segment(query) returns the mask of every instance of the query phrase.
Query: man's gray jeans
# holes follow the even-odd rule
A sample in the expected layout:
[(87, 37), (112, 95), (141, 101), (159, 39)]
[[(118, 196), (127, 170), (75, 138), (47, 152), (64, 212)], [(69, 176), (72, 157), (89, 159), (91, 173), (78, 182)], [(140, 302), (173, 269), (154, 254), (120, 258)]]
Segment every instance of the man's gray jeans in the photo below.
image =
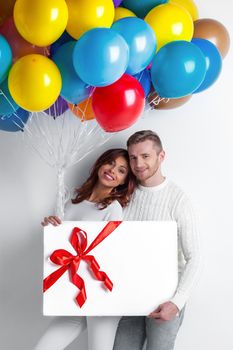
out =
[(170, 321), (159, 324), (153, 319), (146, 317), (140, 316), (136, 316), (130, 317), (126, 316), (122, 317), (120, 321), (118, 326), (115, 340), (113, 350), (142, 350), (146, 339), (146, 350), (173, 350), (174, 348), (176, 337), (179, 329), (182, 323), (184, 315), (184, 307), (177, 316)]

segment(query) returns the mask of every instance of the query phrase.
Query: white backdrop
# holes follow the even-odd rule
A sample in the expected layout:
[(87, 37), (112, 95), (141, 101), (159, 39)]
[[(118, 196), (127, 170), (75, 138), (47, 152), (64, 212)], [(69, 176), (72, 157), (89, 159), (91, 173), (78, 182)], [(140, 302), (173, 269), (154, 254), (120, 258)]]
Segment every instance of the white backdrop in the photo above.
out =
[[(199, 215), (205, 261), (205, 267), (202, 278), (187, 306), (185, 320), (178, 336), (175, 350), (186, 350), (207, 349), (216, 350), (233, 348), (232, 317), (233, 276), (232, 272), (233, 260), (232, 209), (233, 187), (232, 183), (233, 175), (232, 157), (233, 149), (233, 111), (232, 107), (233, 75), (233, 49), (224, 60), (222, 73), (217, 83), (206, 91), (193, 97), (187, 104), (178, 109), (152, 112), (149, 117), (142, 119), (133, 127), (118, 134), (105, 145), (69, 171), (66, 177), (66, 181), (70, 188), (79, 184), (84, 180), (94, 159), (106, 148), (124, 146), (129, 135), (137, 130), (150, 128), (159, 133), (163, 141), (167, 156), (164, 165), (164, 173), (182, 187), (191, 197)], [(46, 328), (50, 319), (42, 316), (41, 278), (42, 274), (42, 231), (39, 223), (42, 217), (53, 212), (55, 199), (56, 179), (54, 170), (50, 168), (22, 143), (20, 135), (0, 132), (0, 223), (1, 227), (0, 258), (1, 283), (0, 296), (0, 330), (1, 334), (0, 347), (5, 350), (30, 350)], [(204, 1), (196, 0), (201, 16), (214, 18), (225, 24), (233, 38), (232, 14), (233, 10), (232, 2), (228, 0), (216, 1), (208, 0)], [(79, 349), (87, 350), (85, 334), (70, 346), (69, 350)]]

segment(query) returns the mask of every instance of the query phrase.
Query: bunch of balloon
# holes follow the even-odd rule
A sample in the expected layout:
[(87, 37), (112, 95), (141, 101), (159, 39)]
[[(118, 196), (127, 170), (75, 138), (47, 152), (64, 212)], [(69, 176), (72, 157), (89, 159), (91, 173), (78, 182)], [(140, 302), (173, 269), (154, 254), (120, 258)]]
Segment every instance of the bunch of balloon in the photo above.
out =
[[(96, 144), (101, 145), (108, 140), (111, 135), (104, 132), (94, 119), (89, 123), (81, 123), (81, 119), (75, 118), (69, 107), (69, 103), (81, 103), (85, 99), (89, 99), (93, 88), (81, 80), (74, 70), (73, 65), (72, 51), (74, 40), (65, 30), (68, 24), (68, 17), (71, 17), (66, 1), (62, 0), (35, 0), (32, 7), (29, 0), (17, 0), (2, 22), (0, 30), (0, 130), (10, 132), (22, 130), (23, 140), (48, 164), (57, 170), (57, 198), (56, 213), (63, 218), (66, 192), (64, 182), (65, 170), (82, 159), (95, 148)], [(108, 5), (114, 11), (114, 7), (109, 0)], [(65, 60), (60, 59), (62, 54), (64, 56)]]
[(131, 127), (145, 112), (145, 106), (151, 109), (171, 109), (183, 105), (194, 95), (207, 89), (215, 83), (221, 72), (222, 60), (227, 53), (230, 43), (229, 35), (225, 26), (216, 20), (199, 18), (198, 10), (193, 0), (146, 0), (142, 1), (126, 0), (34, 0), (32, 5), (31, 0), (4, 1), (0, 27), (0, 100), (5, 102), (0, 103), (0, 129), (7, 131), (25, 130), (22, 134), (27, 135), (34, 149), (51, 165), (57, 167), (60, 212), (64, 203), (61, 198), (64, 187), (64, 170), (80, 159), (98, 144), (105, 142), (113, 133)]

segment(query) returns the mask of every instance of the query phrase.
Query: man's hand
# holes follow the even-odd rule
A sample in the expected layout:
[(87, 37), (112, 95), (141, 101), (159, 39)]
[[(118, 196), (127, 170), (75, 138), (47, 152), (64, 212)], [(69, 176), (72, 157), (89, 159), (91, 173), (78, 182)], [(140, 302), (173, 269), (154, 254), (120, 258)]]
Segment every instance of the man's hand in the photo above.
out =
[(169, 301), (162, 304), (156, 309), (151, 313), (147, 317), (154, 318), (157, 323), (162, 323), (168, 321), (169, 321), (174, 318), (179, 311), (178, 307), (173, 303)]

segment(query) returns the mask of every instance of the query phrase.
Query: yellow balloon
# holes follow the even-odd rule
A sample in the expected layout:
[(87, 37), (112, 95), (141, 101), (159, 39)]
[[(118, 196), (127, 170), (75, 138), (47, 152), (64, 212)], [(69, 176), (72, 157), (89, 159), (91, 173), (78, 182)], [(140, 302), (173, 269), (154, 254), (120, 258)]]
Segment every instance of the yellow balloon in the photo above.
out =
[(133, 12), (128, 9), (122, 7), (118, 7), (115, 9), (115, 13), (114, 22), (120, 19), (127, 17), (137, 17)]
[(99, 27), (105, 27), (110, 28), (113, 22), (114, 16), (114, 5), (112, 0), (68, 0), (66, 1), (68, 8), (69, 14), (68, 23), (66, 29), (67, 31), (73, 38), (78, 39), (87, 31), (94, 28)]
[(17, 60), (10, 70), (8, 81), (9, 90), (13, 98), (18, 105), (24, 109), (30, 111), (42, 111), (50, 107), (56, 100), (60, 94), (62, 83), (60, 72), (55, 63), (46, 57), (38, 54), (30, 54), (32, 55), (27, 55)]
[(17, 0), (14, 9), (14, 21), (18, 31), (24, 39), (33, 44), (42, 47), (50, 45), (58, 39), (64, 31), (66, 27), (68, 19), (68, 9), (65, 0)]
[(165, 4), (157, 6), (150, 11), (145, 18), (145, 20), (152, 28), (156, 36), (158, 44), (157, 49), (158, 50), (163, 46), (168, 43), (173, 41), (180, 40), (191, 41), (193, 34), (194, 28), (193, 21), (191, 16), (185, 9), (178, 5), (165, 3)]
[(183, 7), (189, 12), (192, 17), (193, 21), (197, 20), (199, 17), (198, 9), (196, 5), (193, 0), (170, 0), (169, 3), (173, 3), (179, 5)]

